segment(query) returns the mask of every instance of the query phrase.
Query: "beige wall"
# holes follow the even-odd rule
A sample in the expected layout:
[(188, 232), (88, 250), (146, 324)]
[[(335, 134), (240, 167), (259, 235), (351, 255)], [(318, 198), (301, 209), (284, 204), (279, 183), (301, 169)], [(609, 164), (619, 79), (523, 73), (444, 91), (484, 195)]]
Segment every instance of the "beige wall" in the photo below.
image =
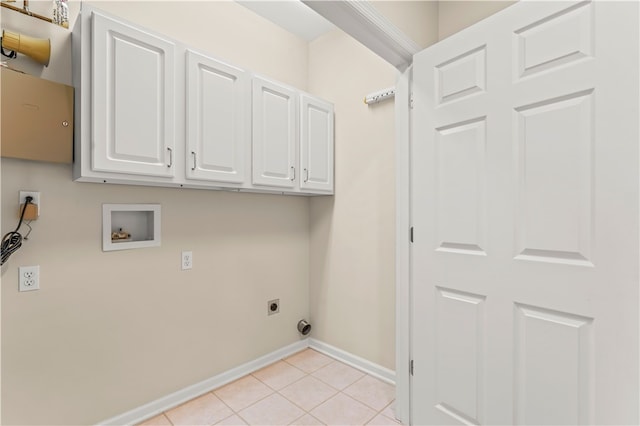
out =
[[(2, 159), (2, 233), (15, 228), (18, 190), (37, 190), (42, 192), (42, 216), (35, 222), (29, 239), (2, 269), (2, 424), (91, 424), (109, 418), (297, 341), (296, 320), (308, 316), (309, 200), (299, 197), (92, 184), (71, 182), (71, 166)], [(306, 90), (308, 44), (233, 3), (102, 3), (98, 6), (211, 52), (231, 62)], [(103, 253), (101, 249), (101, 203), (160, 203), (162, 207), (162, 247)], [(54, 37), (54, 51), (50, 67), (43, 70), (22, 59), (23, 68), (67, 84), (71, 81), (70, 32), (2, 8), (2, 27), (30, 35)], [(41, 291), (18, 293), (18, 266), (40, 265)], [(194, 270), (183, 272), (179, 269), (181, 250), (193, 250)], [(277, 297), (281, 300), (281, 314), (266, 317), (266, 301)]]
[(337, 30), (310, 43), (309, 65), (311, 89), (335, 103), (336, 116), (335, 141), (336, 158), (335, 179), (336, 195), (332, 198), (312, 199), (310, 221), (311, 254), (310, 267), (310, 306), (315, 338), (394, 370), (395, 337), (394, 322), (395, 303), (394, 290), (394, 169), (394, 147), (393, 102), (386, 102), (369, 108), (362, 102), (365, 94), (395, 85), (395, 69), (341, 31)]
[(447, 0), (439, 1), (439, 9), (438, 16), (439, 26), (438, 35), (441, 40), (493, 14), (516, 2), (507, 0), (493, 1), (475, 0), (469, 1)]
[[(332, 198), (311, 199), (310, 216), (310, 304), (315, 338), (393, 370), (395, 366), (395, 149), (394, 101), (388, 101), (370, 106), (363, 104), (364, 95), (395, 85), (397, 70), (341, 31), (337, 30), (312, 42), (309, 51), (309, 87), (313, 92), (334, 102), (336, 113), (336, 166), (335, 171), (336, 195)], [(423, 24), (414, 37), (427, 45), (435, 42), (437, 37), (437, 10), (431, 6), (416, 8), (408, 2), (389, 2), (378, 6), (382, 13), (394, 12), (388, 17), (399, 26), (405, 21), (414, 26), (418, 19), (412, 13), (420, 13)]]
[(438, 1), (426, 0), (377, 0), (372, 2), (373, 6), (411, 39), (421, 47), (425, 48), (437, 41), (437, 31)]

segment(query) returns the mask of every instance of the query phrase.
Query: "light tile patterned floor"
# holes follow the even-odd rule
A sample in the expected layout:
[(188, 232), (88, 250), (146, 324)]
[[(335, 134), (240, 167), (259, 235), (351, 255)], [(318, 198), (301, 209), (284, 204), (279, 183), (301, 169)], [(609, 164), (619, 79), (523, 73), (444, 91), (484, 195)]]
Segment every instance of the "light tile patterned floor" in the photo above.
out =
[(205, 394), (145, 422), (140, 426), (161, 425), (268, 425), (272, 426), (287, 425), (386, 425), (396, 426), (401, 424), (395, 420), (394, 407), (395, 387), (311, 349), (307, 349), (215, 390)]

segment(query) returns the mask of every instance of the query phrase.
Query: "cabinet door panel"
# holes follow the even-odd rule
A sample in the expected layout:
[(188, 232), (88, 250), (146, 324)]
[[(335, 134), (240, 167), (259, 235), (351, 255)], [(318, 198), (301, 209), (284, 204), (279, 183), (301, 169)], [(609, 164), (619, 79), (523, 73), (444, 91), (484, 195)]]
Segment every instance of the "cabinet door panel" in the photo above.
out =
[(296, 133), (296, 95), (295, 91), (281, 85), (258, 78), (253, 79), (253, 183), (259, 185), (265, 185), (288, 188), (294, 188), (296, 184), (296, 146), (297, 142)]
[(307, 95), (302, 95), (301, 100), (300, 165), (302, 172), (300, 186), (302, 190), (306, 189), (333, 193), (334, 147), (334, 120), (333, 105)]
[(174, 176), (173, 158), (174, 140), (174, 53), (175, 45), (170, 42), (97, 13), (93, 11), (92, 68), (92, 166), (93, 170), (168, 177)]
[(245, 151), (250, 133), (248, 117), (249, 83), (245, 71), (189, 50), (187, 50), (187, 178), (234, 183), (243, 183), (245, 179)]

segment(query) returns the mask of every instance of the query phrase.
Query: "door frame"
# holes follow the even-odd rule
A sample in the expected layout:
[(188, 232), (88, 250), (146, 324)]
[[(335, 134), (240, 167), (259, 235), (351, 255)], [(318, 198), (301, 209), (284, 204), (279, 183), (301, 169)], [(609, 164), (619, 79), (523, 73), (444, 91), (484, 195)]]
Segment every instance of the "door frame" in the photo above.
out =
[(396, 240), (395, 244), (396, 266), (396, 366), (396, 417), (404, 424), (412, 424), (411, 395), (411, 378), (410, 369), (412, 353), (411, 346), (412, 323), (411, 318), (411, 288), (412, 284), (411, 273), (411, 185), (411, 97), (412, 65), (403, 72), (399, 73), (396, 83), (395, 108), (396, 138), (395, 144), (396, 192)]

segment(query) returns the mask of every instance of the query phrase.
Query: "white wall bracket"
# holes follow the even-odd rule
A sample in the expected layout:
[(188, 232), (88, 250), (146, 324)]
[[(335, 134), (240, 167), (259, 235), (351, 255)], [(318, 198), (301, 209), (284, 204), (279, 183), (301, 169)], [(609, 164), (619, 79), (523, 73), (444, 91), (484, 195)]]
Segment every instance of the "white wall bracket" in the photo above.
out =
[(381, 102), (385, 100), (391, 99), (395, 97), (396, 93), (394, 86), (389, 88), (384, 89), (377, 92), (371, 93), (367, 95), (364, 99), (365, 104), (369, 105)]

